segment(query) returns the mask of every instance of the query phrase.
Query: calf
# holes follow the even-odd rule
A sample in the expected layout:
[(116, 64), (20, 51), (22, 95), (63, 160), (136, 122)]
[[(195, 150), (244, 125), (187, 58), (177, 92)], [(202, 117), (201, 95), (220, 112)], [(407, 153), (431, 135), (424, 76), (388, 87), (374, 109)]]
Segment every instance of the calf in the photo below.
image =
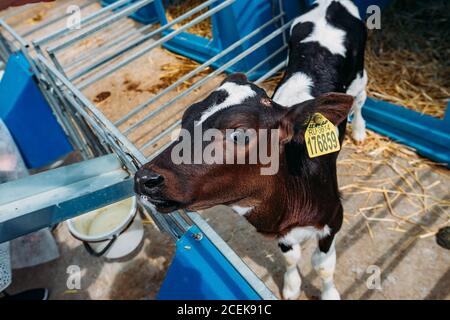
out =
[[(355, 99), (353, 107), (352, 133), (353, 139), (357, 142), (362, 142), (365, 138), (365, 122), (360, 111), (366, 99), (367, 74), (364, 69), (364, 56), (367, 32), (364, 22), (360, 18), (358, 8), (349, 0), (318, 0), (307, 12), (294, 20), (291, 29), (289, 62), (284, 77), (278, 86), (273, 97), (274, 101), (288, 107), (328, 92), (340, 92), (352, 95)], [(345, 129), (344, 123), (341, 128)]]
[[(171, 212), (177, 209), (199, 210), (222, 204), (230, 206), (239, 214), (243, 215), (259, 232), (276, 239), (287, 260), (287, 270), (284, 277), (283, 297), (289, 299), (296, 299), (300, 294), (301, 279), (297, 269), (301, 254), (300, 243), (309, 238), (317, 238), (318, 250), (313, 254), (312, 262), (323, 282), (322, 299), (338, 299), (339, 295), (333, 283), (335, 260), (334, 238), (341, 226), (343, 218), (343, 210), (338, 189), (336, 170), (337, 151), (311, 158), (305, 139), (309, 127), (315, 115), (320, 114), (335, 126), (339, 126), (339, 144), (343, 142), (347, 117), (350, 109), (356, 105), (352, 96), (344, 93), (350, 89), (352, 80), (362, 75), (357, 67), (350, 68), (352, 58), (346, 58), (346, 52), (355, 52), (344, 30), (339, 39), (345, 42), (345, 49), (337, 52), (338, 46), (327, 48), (319, 41), (322, 37), (313, 36), (316, 29), (313, 22), (302, 22), (302, 16), (295, 21), (292, 30), (290, 61), (286, 76), (276, 92), (273, 100), (269, 98), (264, 90), (249, 82), (245, 76), (240, 74), (231, 75), (205, 99), (189, 107), (183, 115), (182, 126), (183, 134), (156, 158), (142, 167), (135, 175), (135, 191), (143, 201), (149, 201), (161, 212)], [(190, 163), (174, 161), (174, 157), (181, 142), (199, 130), (204, 133), (213, 128), (220, 133), (211, 140), (216, 149), (226, 151), (213, 162), (197, 161)], [(228, 143), (233, 146), (232, 150), (248, 159), (263, 144), (280, 146), (275, 152), (279, 160), (278, 170), (271, 174), (261, 174), (263, 168), (268, 166), (259, 159), (253, 163), (227, 164)], [(322, 1), (305, 15), (310, 15), (319, 7), (324, 18), (339, 20), (339, 30), (344, 25), (349, 28), (349, 22), (342, 22), (342, 15), (359, 26), (361, 22), (356, 19), (353, 6), (326, 2), (327, 10), (322, 9)], [(252, 130), (276, 130), (276, 135), (249, 139), (245, 132)], [(309, 36), (315, 39), (298, 46), (295, 43)], [(326, 22), (318, 20), (319, 14), (315, 13), (317, 23), (326, 30)], [(211, 146), (201, 143), (201, 153)], [(306, 51), (298, 53), (299, 48), (310, 48)], [(329, 91), (339, 91), (342, 93), (323, 93)]]
[[(328, 92), (342, 92), (354, 96), (352, 128), (352, 137), (358, 143), (363, 142), (366, 136), (365, 129), (365, 122), (362, 116), (361, 110), (366, 98), (367, 73), (364, 69), (364, 55), (367, 36), (366, 26), (360, 17), (358, 9), (351, 0), (317, 0), (308, 11), (294, 20), (291, 29), (289, 61), (285, 74), (274, 93), (273, 100), (278, 103), (288, 107), (293, 106)], [(318, 270), (323, 282), (323, 293), (322, 298), (339, 299), (339, 295), (332, 282), (332, 273), (335, 267), (335, 260), (334, 235), (339, 230), (343, 216), (339, 213), (335, 223), (331, 228), (328, 236), (325, 231), (315, 233), (319, 239), (319, 248), (312, 257), (312, 265)], [(297, 244), (302, 242), (302, 238), (311, 236), (310, 231), (303, 228), (297, 228), (292, 231), (292, 237), (286, 237), (280, 241), (280, 246), (286, 257), (288, 268), (284, 278), (284, 286), (283, 295), (287, 298), (294, 298), (298, 296), (301, 280), (296, 266), (299, 262), (301, 257), (301, 247)], [(343, 137), (347, 128), (344, 120), (339, 126), (339, 136)], [(335, 167), (334, 159), (327, 165)], [(336, 176), (333, 176), (333, 184), (337, 186)], [(335, 203), (336, 208), (340, 208), (340, 204)]]

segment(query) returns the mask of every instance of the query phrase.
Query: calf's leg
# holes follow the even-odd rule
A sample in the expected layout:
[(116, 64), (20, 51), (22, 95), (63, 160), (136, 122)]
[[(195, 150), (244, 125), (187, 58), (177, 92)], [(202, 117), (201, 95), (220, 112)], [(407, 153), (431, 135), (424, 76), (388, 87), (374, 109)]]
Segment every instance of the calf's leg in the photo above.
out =
[(336, 256), (334, 234), (319, 240), (319, 245), (313, 254), (312, 259), (312, 265), (318, 274), (321, 279), (322, 283), (322, 292), (321, 296), (322, 300), (340, 300), (340, 296), (334, 284), (334, 274), (336, 263)]
[(287, 269), (284, 275), (284, 280), (282, 293), (284, 299), (290, 300), (294, 300), (299, 298), (301, 291), (301, 278), (297, 267), (300, 262), (301, 256), (301, 248), (299, 244), (296, 244), (292, 246), (279, 243), (279, 245), (283, 253), (286, 263)]
[(352, 109), (353, 109), (352, 130), (352, 136), (355, 141), (359, 143), (363, 142), (366, 137), (366, 124), (363, 118), (362, 113), (362, 108), (366, 100), (367, 96), (365, 90), (362, 90), (355, 98), (354, 103)]

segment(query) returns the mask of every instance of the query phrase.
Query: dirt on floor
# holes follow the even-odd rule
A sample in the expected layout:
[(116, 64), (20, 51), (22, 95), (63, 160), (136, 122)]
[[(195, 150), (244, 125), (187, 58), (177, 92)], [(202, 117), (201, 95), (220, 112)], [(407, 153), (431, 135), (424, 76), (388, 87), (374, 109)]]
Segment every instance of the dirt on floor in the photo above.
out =
[[(344, 225), (337, 238), (337, 256), (336, 285), (344, 299), (450, 299), (450, 251), (437, 245), (435, 235), (439, 228), (449, 224), (450, 212), (450, 176), (448, 170), (419, 157), (411, 150), (369, 131), (367, 142), (358, 146), (347, 139), (338, 161), (339, 183), (342, 192), (345, 215)], [(152, 224), (145, 224), (145, 240), (131, 256), (115, 261), (89, 256), (82, 244), (68, 233), (64, 223), (54, 231), (60, 250), (60, 259), (39, 266), (14, 271), (10, 293), (33, 287), (50, 287), (51, 299), (151, 299), (155, 298), (175, 251), (175, 245), (168, 236), (157, 231)], [(112, 122), (117, 121), (135, 107), (151, 98), (171, 82), (163, 77), (172, 72), (175, 79), (195, 68), (196, 64), (186, 67), (190, 62), (176, 56), (161, 48), (156, 48), (115, 73), (87, 88), (83, 91)], [(257, 234), (244, 218), (234, 214), (228, 207), (220, 206), (200, 213), (219, 234), (279, 298), (284, 270), (283, 258), (275, 242)], [(129, 135), (130, 140), (140, 147), (179, 119), (186, 107), (206, 94), (224, 78), (220, 75), (141, 126), (139, 130)], [(316, 244), (310, 242), (305, 244), (301, 270), (303, 279), (301, 299), (317, 299), (319, 295), (319, 279), (310, 266), (310, 255)], [(108, 36), (108, 32), (99, 34), (76, 46), (60, 59), (67, 64), (73, 63), (74, 56), (96, 46)], [(120, 126), (122, 131), (187, 88), (183, 88), (168, 94)], [(32, 13), (21, 18), (13, 17), (10, 23), (21, 25), (20, 21), (32, 24), (48, 17), (48, 6), (34, 5)], [(82, 271), (81, 291), (67, 291), (67, 268), (71, 265), (79, 265)], [(144, 154), (149, 155), (168, 140), (162, 140), (149, 147)], [(122, 27), (138, 27), (130, 20), (120, 22)], [(269, 93), (273, 86), (273, 82), (264, 84)], [(127, 56), (120, 56), (113, 63), (121, 62)], [(137, 47), (127, 54), (131, 54), (143, 47)]]

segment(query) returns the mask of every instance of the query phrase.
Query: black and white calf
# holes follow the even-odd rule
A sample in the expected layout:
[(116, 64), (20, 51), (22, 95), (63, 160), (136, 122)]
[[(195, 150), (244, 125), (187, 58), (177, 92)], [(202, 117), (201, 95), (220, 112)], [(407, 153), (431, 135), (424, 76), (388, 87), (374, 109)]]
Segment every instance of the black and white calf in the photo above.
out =
[[(328, 92), (342, 92), (354, 96), (352, 128), (352, 138), (359, 143), (365, 139), (365, 122), (362, 116), (361, 110), (366, 98), (367, 73), (364, 69), (364, 56), (367, 33), (365, 24), (361, 19), (358, 9), (351, 0), (317, 0), (309, 11), (295, 19), (291, 27), (291, 31), (289, 61), (285, 75), (275, 91), (273, 98), (275, 102), (288, 107), (293, 106), (321, 95)], [(335, 267), (336, 255), (334, 245), (334, 241), (330, 235), (330, 230), (326, 228), (316, 233), (312, 228), (297, 228), (279, 242), (284, 254), (288, 265), (284, 280), (283, 294), (285, 298), (294, 299), (300, 294), (301, 279), (297, 269), (298, 264), (301, 258), (301, 250), (300, 245), (305, 238), (315, 237), (319, 239), (320, 248), (313, 255), (312, 264), (322, 278), (323, 284), (322, 299), (339, 299), (339, 295), (333, 284), (333, 275)], [(345, 133), (346, 121), (339, 125), (339, 133), (342, 137)], [(331, 230), (333, 236), (339, 229)]]
[[(301, 254), (300, 243), (309, 238), (317, 238), (318, 248), (311, 259), (323, 282), (322, 299), (338, 299), (339, 295), (333, 283), (333, 276), (336, 260), (334, 237), (341, 227), (343, 219), (343, 211), (338, 188), (336, 168), (337, 151), (313, 158), (308, 155), (305, 139), (311, 119), (319, 113), (331, 122), (330, 134), (337, 140), (333, 125), (339, 127), (339, 143), (343, 142), (348, 114), (353, 106), (356, 121), (364, 133), (364, 122), (361, 117), (360, 109), (364, 99), (365, 76), (363, 70), (363, 58), (366, 33), (363, 23), (359, 20), (356, 7), (349, 1), (322, 1), (318, 2), (310, 11), (296, 20), (292, 29), (290, 59), (285, 78), (275, 93), (274, 99), (270, 99), (264, 90), (249, 82), (245, 76), (240, 74), (231, 75), (206, 98), (192, 105), (185, 111), (182, 121), (182, 134), (167, 149), (137, 172), (135, 178), (135, 191), (143, 201), (149, 201), (161, 212), (171, 212), (178, 209), (200, 210), (221, 204), (227, 205), (246, 218), (259, 232), (277, 240), (286, 258), (288, 266), (284, 279), (283, 297), (289, 299), (296, 299), (300, 294), (301, 279), (297, 269)], [(215, 158), (223, 161), (209, 163), (203, 160), (195, 163), (174, 161), (174, 155), (179, 154), (178, 148), (186, 138), (194, 136), (197, 130), (203, 134), (215, 132), (221, 135), (208, 136), (210, 143), (201, 143), (199, 155), (214, 149)], [(260, 172), (268, 165), (259, 158), (256, 163), (226, 163), (226, 146), (230, 145), (246, 158), (257, 152), (262, 144), (280, 146), (270, 154), (279, 158), (279, 168), (273, 174), (265, 175)], [(260, 132), (274, 129), (280, 135), (246, 140), (246, 132), (252, 130)], [(189, 141), (182, 155), (191, 160), (190, 150), (195, 150), (195, 141)], [(361, 141), (365, 135), (360, 133), (356, 138)]]
[(278, 86), (273, 97), (274, 101), (285, 106), (291, 106), (313, 98), (328, 92), (340, 92), (352, 95), (355, 99), (352, 109), (353, 115), (352, 125), (353, 131), (353, 139), (361, 143), (365, 138), (365, 122), (360, 111), (366, 99), (367, 74), (364, 69), (364, 56), (367, 33), (364, 22), (360, 18), (358, 8), (349, 0), (318, 0), (309, 11), (295, 19), (291, 27), (291, 32), (289, 62), (283, 79)]

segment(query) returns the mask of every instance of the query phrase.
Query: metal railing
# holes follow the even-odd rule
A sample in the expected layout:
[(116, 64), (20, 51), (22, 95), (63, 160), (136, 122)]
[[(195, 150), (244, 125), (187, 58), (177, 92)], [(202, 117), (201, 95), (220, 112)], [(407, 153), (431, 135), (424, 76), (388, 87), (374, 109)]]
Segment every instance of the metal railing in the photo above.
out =
[[(249, 75), (286, 54), (287, 48), (285, 34), (291, 23), (285, 21), (285, 15), (281, 7), (275, 16), (254, 30), (222, 50), (143, 102), (133, 107), (114, 123), (101, 112), (94, 102), (87, 98), (83, 91), (109, 76), (113, 76), (123, 68), (134, 63), (137, 59), (162, 46), (181, 33), (232, 5), (237, 0), (209, 0), (183, 14), (167, 24), (160, 26), (155, 25), (120, 28), (101, 45), (87, 50), (68, 62), (61, 58), (74, 46), (96, 34), (114, 29), (115, 25), (124, 21), (133, 13), (154, 1), (150, 0), (133, 1), (131, 5), (125, 5), (128, 1), (120, 0), (89, 14), (81, 19), (81, 30), (73, 30), (64, 26), (38, 39), (31, 38), (36, 32), (59, 22), (68, 15), (61, 9), (61, 15), (36, 26), (37, 30), (31, 29), (20, 35), (3, 20), (0, 20), (0, 30), (6, 41), (0, 41), (0, 54), (9, 47), (22, 51), (29, 61), (38, 79), (39, 85), (58, 119), (74, 146), (79, 149), (86, 160), (107, 153), (115, 153), (129, 172), (134, 173), (139, 167), (159, 154), (171, 143), (170, 136), (180, 126), (182, 113), (188, 105), (176, 106), (195, 91), (201, 89), (213, 79), (223, 77), (224, 72), (237, 65), (245, 58), (276, 39), (283, 38), (283, 45), (248, 70), (241, 70)], [(140, 203), (145, 207), (159, 229), (167, 232), (175, 239), (180, 238), (193, 223), (201, 224), (201, 218), (194, 213), (176, 212), (166, 215), (159, 214), (147, 203)], [(156, 117), (169, 110), (173, 113), (163, 119), (164, 127), (161, 131), (149, 132), (145, 139), (134, 134), (144, 127), (155, 128), (162, 125), (155, 122)], [(284, 60), (255, 81), (261, 83), (285, 67)], [(195, 18), (177, 28), (174, 27), (195, 14)], [(219, 61), (221, 65), (214, 70), (208, 69)], [(187, 81), (193, 83), (184, 90), (176, 90), (186, 86)], [(89, 0), (83, 8), (88, 8), (93, 4)], [(249, 274), (253, 273), (240, 266), (244, 273)], [(270, 294), (264, 292), (265, 297), (271, 298)], [(280, 6), (282, 1), (273, 1)], [(229, 258), (234, 259), (230, 252)]]

